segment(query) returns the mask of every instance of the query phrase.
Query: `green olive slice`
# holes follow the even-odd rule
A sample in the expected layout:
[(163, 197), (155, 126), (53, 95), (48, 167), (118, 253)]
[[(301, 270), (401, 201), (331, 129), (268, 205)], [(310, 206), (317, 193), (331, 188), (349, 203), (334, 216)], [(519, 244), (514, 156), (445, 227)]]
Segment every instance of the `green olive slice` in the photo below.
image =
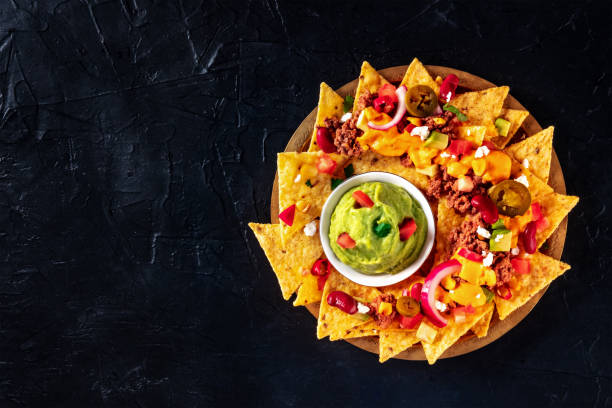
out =
[(496, 205), (500, 214), (511, 217), (522, 215), (529, 209), (531, 202), (531, 196), (529, 191), (526, 186), (519, 182), (512, 180), (505, 180), (491, 187), (488, 191), (488, 195)]
[(434, 90), (425, 85), (416, 85), (408, 90), (406, 94), (406, 108), (409, 114), (416, 117), (425, 117), (432, 114), (438, 104), (438, 99)]
[(396, 304), (396, 308), (399, 314), (404, 316), (411, 317), (415, 316), (416, 314), (420, 312), (420, 307), (419, 303), (413, 298), (409, 296), (400, 296), (397, 300)]

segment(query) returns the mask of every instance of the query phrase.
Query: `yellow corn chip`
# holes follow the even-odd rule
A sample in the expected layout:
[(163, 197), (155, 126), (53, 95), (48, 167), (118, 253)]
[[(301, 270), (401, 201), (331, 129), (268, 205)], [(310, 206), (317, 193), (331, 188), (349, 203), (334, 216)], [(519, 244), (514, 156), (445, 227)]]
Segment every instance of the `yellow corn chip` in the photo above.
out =
[(316, 119), (310, 145), (308, 151), (316, 151), (320, 150), (316, 142), (317, 127), (323, 127), (325, 119), (332, 117), (340, 119), (343, 114), (343, 105), (344, 99), (325, 83), (323, 82), (320, 86), (320, 91)]
[(419, 85), (425, 85), (429, 87), (434, 90), (437, 95), (439, 95), (439, 85), (436, 83), (422, 63), (416, 58), (414, 58), (407, 70), (402, 80), (401, 85), (405, 85), (409, 89), (414, 86)]
[(307, 275), (303, 276), (302, 283), (298, 290), (296, 298), (293, 304), (295, 306), (302, 306), (313, 303), (317, 303), (321, 301), (322, 291), (318, 289), (318, 281), (317, 277), (313, 275), (308, 270)]
[[(343, 339), (363, 337), (370, 336), (376, 336), (379, 334), (380, 330), (378, 326), (374, 320), (370, 319), (366, 323), (356, 327), (346, 330), (342, 338)], [(332, 339), (330, 335), (330, 340), (337, 340), (337, 338), (333, 337)]]
[(506, 137), (499, 136), (495, 127), (493, 126), (491, 130), (491, 136), (490, 138), (494, 144), (501, 148), (504, 148), (518, 130), (522, 124), (525, 119), (529, 116), (529, 112), (525, 110), (510, 109), (504, 108), (501, 110), (500, 117), (511, 123), (510, 128)]
[[(293, 225), (289, 226), (281, 222), (281, 242), (284, 248), (289, 244), (290, 238), (296, 235), (304, 235), (302, 231), (305, 225), (320, 216), (322, 208), (331, 191), (331, 181), (332, 175), (317, 172), (317, 160), (323, 152), (306, 152), (302, 153), (288, 152), (288, 153), (278, 153), (279, 212), (294, 204), (296, 205)], [(337, 163), (337, 169), (341, 172), (346, 158), (335, 154), (329, 154)], [(311, 187), (306, 184), (309, 180)]]
[(539, 247), (548, 239), (571, 210), (578, 202), (579, 198), (575, 196), (569, 196), (557, 193), (547, 184), (541, 180), (528, 170), (523, 168), (523, 173), (527, 178), (529, 185), (529, 189), (533, 202), (539, 203), (542, 209), (542, 214), (548, 219), (549, 223), (548, 227), (541, 231), (537, 231), (536, 238)]
[(416, 336), (416, 330), (392, 329), (394, 330), (384, 330), (380, 332), (379, 339), (379, 362), (382, 363), (388, 360), (388, 359), (397, 355), (408, 348), (419, 342), (419, 340)]
[(342, 291), (354, 297), (370, 301), (377, 297), (381, 292), (375, 288), (359, 285), (347, 279), (335, 270), (332, 270), (324, 288), (318, 319), (317, 332), (317, 337), (320, 339), (326, 336), (330, 335), (330, 340), (341, 339), (347, 334), (346, 332), (357, 327), (368, 323), (368, 320), (361, 320), (354, 315), (347, 314), (335, 307), (330, 306), (326, 300), (329, 293), (337, 290)]
[(495, 87), (479, 91), (468, 92), (458, 95), (449, 103), (457, 108), (468, 117), (470, 124), (480, 124), (487, 125), (491, 123), (499, 116), (505, 99), (510, 89), (506, 86)]
[(383, 77), (365, 60), (362, 64), (358, 85), (355, 96), (355, 103), (353, 107), (353, 114), (356, 111), (358, 104), (359, 99), (363, 93), (367, 90), (371, 93), (377, 92), (380, 87), (384, 84), (390, 83)]
[(265, 224), (249, 223), (249, 226), (253, 231), (268, 259), (273, 270), (277, 276), (283, 297), (286, 301), (296, 291), (305, 277), (304, 270), (309, 271), (314, 262), (321, 256), (323, 252), (318, 235), (310, 237), (300, 234), (290, 241), (289, 245), (284, 250), (280, 245), (280, 224)]
[(522, 164), (527, 164), (530, 171), (544, 182), (548, 181), (550, 169), (552, 153), (552, 146), (554, 127), (549, 125), (549, 127), (529, 137), (518, 143), (512, 145), (506, 148), (505, 152)]
[(354, 165), (355, 174), (362, 174), (366, 172), (377, 171), (382, 171), (392, 173), (400, 176), (407, 180), (422, 190), (426, 190), (428, 185), (428, 178), (425, 174), (418, 173), (414, 167), (406, 167), (402, 165), (399, 157), (383, 156), (375, 152), (368, 151), (352, 161), (353, 167)]
[(519, 289), (512, 291), (512, 297), (507, 300), (502, 299), (496, 296), (495, 301), (500, 320), (503, 320), (510, 314), (528, 301), (537, 293), (570, 268), (569, 265), (543, 254), (536, 252), (529, 258), (530, 262), (530, 274), (515, 275), (518, 279)]
[(466, 319), (460, 323), (456, 323), (451, 319), (444, 328), (439, 329), (435, 339), (431, 344), (422, 342), (422, 345), (427, 359), (430, 365), (434, 364), (441, 355), (462, 336), (487, 314), (491, 312), (494, 306), (493, 303), (489, 303), (475, 309), (475, 313), (466, 315)]
[(494, 308), (490, 308), (492, 309), (478, 321), (470, 330), (479, 338), (485, 337), (487, 335), (491, 320), (494, 312)]
[(444, 261), (450, 247), (449, 236), (451, 231), (455, 228), (459, 227), (465, 218), (448, 206), (446, 198), (442, 197), (438, 202), (436, 230), (435, 245), (434, 266)]

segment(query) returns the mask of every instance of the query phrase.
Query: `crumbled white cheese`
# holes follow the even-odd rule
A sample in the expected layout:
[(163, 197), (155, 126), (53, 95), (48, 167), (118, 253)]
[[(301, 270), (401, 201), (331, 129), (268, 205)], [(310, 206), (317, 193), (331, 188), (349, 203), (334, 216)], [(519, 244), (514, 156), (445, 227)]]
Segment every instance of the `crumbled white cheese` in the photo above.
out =
[(527, 158), (525, 158), (522, 162), (523, 167), (528, 168), (529, 168), (529, 162)]
[(485, 251), (483, 251), (483, 255), (484, 257), (483, 262), (483, 266), (485, 266), (487, 267), (492, 265), (493, 261), (493, 254), (490, 252), (487, 253), (485, 257), (484, 253), (485, 255)]
[(516, 248), (512, 248), (510, 252), (511, 252), (511, 254), (515, 256), (519, 255), (519, 248), (515, 247)]
[(295, 177), (294, 182), (295, 183), (296, 183), (300, 182), (301, 178), (301, 174), (299, 174)]
[(451, 158), (453, 159), (457, 159), (457, 156), (453, 154), (452, 156), (451, 154)]
[(486, 146), (482, 146), (478, 147), (475, 153), (475, 158), (481, 158), (486, 156), (489, 155), (490, 151), (488, 147)]
[(506, 235), (504, 234), (499, 234), (495, 237), (494, 241), (496, 242), (500, 242), (503, 238)]
[(450, 91), (449, 91), (446, 96), (446, 101), (450, 101), (452, 96), (452, 92)]
[(410, 134), (413, 136), (418, 136), (420, 137), (422, 141), (424, 141), (429, 137), (430, 133), (430, 132), (427, 126), (419, 126), (421, 127), (417, 127), (413, 128)]
[(317, 230), (317, 224), (316, 220), (314, 221), (309, 222), (311, 223), (306, 224), (303, 230), (305, 235), (311, 237), (309, 236), (314, 236)]
[(514, 180), (526, 186), (527, 187), (529, 187), (529, 183), (526, 176), (524, 175), (522, 175)]
[(478, 226), (477, 231), (476, 231), (478, 235), (486, 239), (490, 238), (491, 237), (491, 233), (486, 229), (480, 226)]
[(487, 251), (482, 251), (481, 253), (482, 257), (486, 257), (487, 255)]
[(359, 301), (357, 305), (357, 309), (358, 313), (361, 313), (366, 314), (370, 312), (370, 308), (369, 307), (365, 305), (360, 302)]
[(351, 112), (347, 112), (341, 117), (340, 122), (343, 123), (347, 121), (352, 118), (352, 114)]
[(435, 302), (435, 306), (437, 310), (441, 312), (445, 312), (447, 310), (447, 306), (446, 304), (441, 302), (437, 300)]
[(451, 155), (445, 151), (441, 153), (440, 152), (440, 157), (442, 158), (446, 158), (451, 157)]

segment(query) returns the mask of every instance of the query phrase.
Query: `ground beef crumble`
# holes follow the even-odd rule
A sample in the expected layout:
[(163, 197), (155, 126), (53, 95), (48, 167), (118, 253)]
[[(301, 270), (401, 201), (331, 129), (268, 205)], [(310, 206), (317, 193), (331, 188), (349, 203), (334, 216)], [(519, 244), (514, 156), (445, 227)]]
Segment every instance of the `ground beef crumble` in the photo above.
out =
[(359, 156), (362, 152), (362, 148), (356, 140), (363, 132), (356, 127), (357, 122), (362, 110), (366, 107), (372, 105), (372, 101), (377, 96), (366, 90), (364, 92), (355, 103), (355, 108), (352, 117), (335, 130), (334, 143), (337, 149), (338, 153), (351, 157)]
[[(453, 229), (448, 237), (450, 245), (445, 259), (449, 259), (459, 248), (466, 248), (479, 254), (490, 251), (487, 241), (483, 241), (478, 238), (477, 231), (478, 227), (487, 228), (479, 213), (475, 215), (468, 216), (459, 227)], [(491, 267), (495, 272), (497, 281), (495, 287), (503, 286), (510, 280), (514, 273), (514, 270), (511, 263), (511, 254), (508, 252), (493, 252), (494, 258)]]
[(409, 153), (405, 153), (400, 156), (400, 164), (404, 166), (405, 167), (412, 167), (413, 165), (413, 163), (408, 154)]
[(471, 206), (471, 199), (476, 195), (482, 195), (486, 194), (487, 186), (483, 181), (481, 177), (474, 175), (472, 169), (467, 173), (465, 177), (470, 179), (474, 185), (473, 191), (468, 192), (458, 191), (457, 178), (450, 176), (445, 169), (429, 180), (429, 184), (426, 193), (430, 199), (439, 199), (443, 195), (447, 195), (447, 204), (457, 212), (462, 215), (469, 213), (473, 214), (477, 211)]
[[(458, 138), (457, 129), (461, 122), (457, 119), (455, 113), (448, 111), (444, 111), (441, 115), (425, 117), (423, 120), (423, 125), (428, 127), (429, 131), (437, 131), (448, 135), (452, 139)], [(445, 123), (441, 124), (435, 124), (435, 118), (441, 118), (445, 119)]]
[[(395, 297), (391, 294), (383, 294), (379, 296), (369, 305), (372, 316), (377, 325), (382, 329), (386, 328), (392, 323), (395, 318), (397, 313), (395, 309), (396, 301)], [(378, 308), (381, 302), (391, 303), (393, 307), (393, 311), (389, 316), (378, 314)]]

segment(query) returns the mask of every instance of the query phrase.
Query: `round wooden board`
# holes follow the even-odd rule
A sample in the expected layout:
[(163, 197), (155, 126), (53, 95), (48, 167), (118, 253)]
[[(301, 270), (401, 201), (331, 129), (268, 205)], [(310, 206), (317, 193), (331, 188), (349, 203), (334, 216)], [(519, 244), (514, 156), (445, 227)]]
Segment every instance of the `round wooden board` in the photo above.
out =
[[(519, 323), (533, 308), (548, 288), (544, 288), (528, 302), (501, 322), (495, 312), (487, 336), (483, 338), (478, 338), (472, 334), (467, 334), (447, 350), (440, 358), (447, 358), (465, 354), (478, 349), (496, 340)], [(496, 86), (492, 83), (469, 73), (447, 67), (428, 65), (426, 67), (433, 77), (439, 76), (443, 78), (452, 72), (459, 77), (461, 86), (467, 90), (480, 90)], [(302, 122), (293, 134), (284, 151), (305, 151), (308, 146), (314, 125), (317, 109), (315, 108)], [(567, 220), (565, 218), (553, 235), (549, 238), (547, 248), (541, 252), (560, 260), (563, 250), (567, 227)], [(553, 149), (550, 173), (548, 184), (558, 193), (566, 194), (565, 183), (561, 167), (556, 154)], [(360, 348), (378, 355), (378, 337), (371, 336), (344, 340)], [(378, 72), (391, 82), (401, 82), (408, 65), (386, 68)], [(425, 360), (425, 356), (421, 345), (416, 345), (402, 352), (393, 358), (408, 360)], [(533, 135), (543, 129), (531, 114), (523, 123), (519, 132), (523, 132), (527, 136)], [(278, 176), (276, 175), (272, 191), (270, 212), (272, 222), (278, 222)], [(358, 83), (357, 78), (336, 90), (343, 97), (348, 94), (354, 94)], [(509, 94), (503, 107), (526, 110), (523, 106)], [(313, 316), (318, 317), (319, 304), (311, 304), (306, 306)]]

